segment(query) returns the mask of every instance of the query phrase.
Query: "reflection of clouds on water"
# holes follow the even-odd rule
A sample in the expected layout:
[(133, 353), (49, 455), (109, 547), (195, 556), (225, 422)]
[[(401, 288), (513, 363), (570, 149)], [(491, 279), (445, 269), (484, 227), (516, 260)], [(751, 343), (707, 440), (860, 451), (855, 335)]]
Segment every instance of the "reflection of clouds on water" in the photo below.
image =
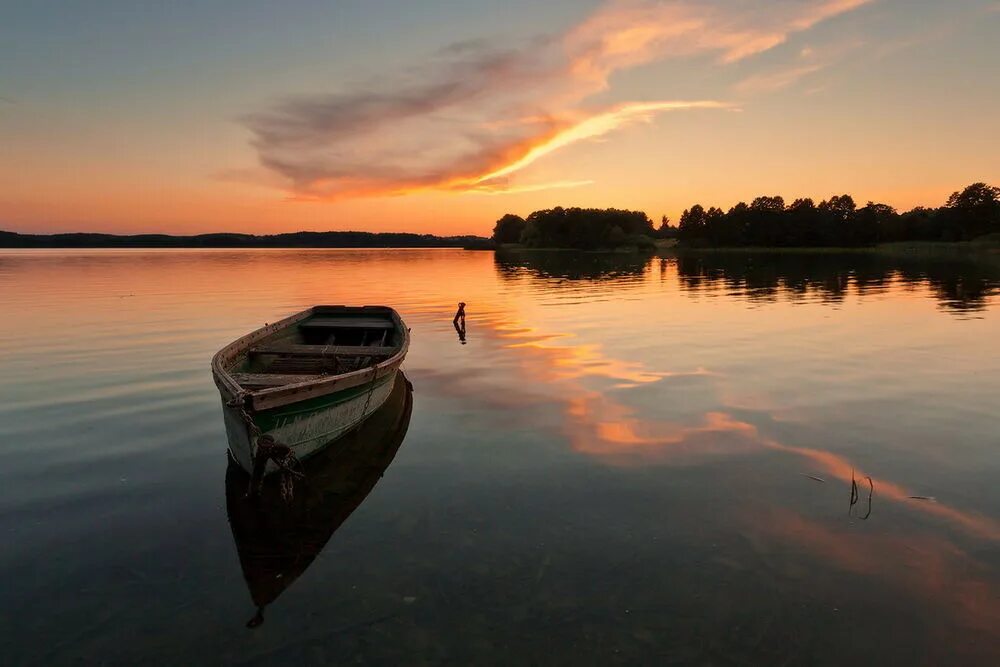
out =
[(632, 409), (596, 394), (572, 400), (567, 411), (573, 418), (567, 429), (574, 449), (610, 464), (623, 466), (663, 463), (692, 463), (713, 456), (727, 456), (738, 452), (757, 449), (756, 432), (753, 427), (722, 412), (709, 412), (704, 414), (700, 424), (688, 425), (666, 421), (647, 420), (635, 417)]
[[(937, 502), (923, 502), (912, 499), (914, 492), (897, 483), (870, 473), (845, 457), (829, 451), (785, 444), (761, 432), (757, 425), (735, 416), (725, 405), (699, 413), (694, 423), (661, 418), (647, 418), (620, 398), (626, 389), (633, 391), (659, 383), (689, 379), (719, 385), (720, 377), (703, 368), (666, 372), (648, 370), (641, 362), (618, 359), (604, 353), (598, 344), (574, 344), (572, 335), (540, 332), (525, 324), (496, 318), (483, 327), (483, 336), (498, 346), (515, 353), (515, 369), (529, 379), (520, 385), (530, 389), (524, 392), (475, 392), (473, 377), (455, 390), (456, 395), (485, 397), (492, 406), (528, 408), (542, 400), (561, 409), (563, 433), (573, 450), (614, 466), (670, 465), (687, 465), (742, 452), (777, 451), (806, 460), (824, 474), (849, 484), (853, 477), (860, 479), (872, 474), (878, 498), (905, 505), (908, 509), (946, 522), (978, 538), (1000, 542), (1000, 524), (992, 518)], [(588, 385), (588, 381), (612, 381), (599, 391)], [(761, 414), (763, 421), (773, 421), (769, 414)]]
[[(773, 508), (766, 511), (764, 516), (750, 518), (747, 522), (752, 532), (794, 547), (832, 565), (840, 571), (869, 578), (875, 595), (880, 595), (879, 587), (887, 586), (893, 589), (893, 599), (901, 593), (918, 603), (947, 610), (941, 617), (942, 621), (952, 617), (963, 626), (984, 634), (988, 640), (977, 646), (975, 642), (961, 642), (961, 646), (945, 641), (951, 650), (971, 659), (989, 655), (991, 648), (989, 639), (1000, 625), (1000, 594), (991, 568), (946, 539), (931, 535), (858, 533), (843, 525), (831, 526), (788, 509)], [(948, 631), (934, 626), (926, 628), (929, 634)], [(850, 614), (857, 609), (843, 608), (840, 613)], [(960, 662), (954, 653), (947, 659)]]
[[(918, 501), (913, 498), (914, 492), (897, 483), (872, 475), (877, 497), (904, 504), (918, 513), (923, 513), (948, 522), (972, 535), (995, 542), (1000, 542), (1000, 523), (989, 517), (951, 507), (943, 503)], [(771, 439), (765, 439), (761, 441), (768, 447), (806, 458), (818, 466), (829, 475), (833, 476), (844, 482), (849, 482), (854, 478), (862, 479), (868, 474), (846, 458), (828, 451), (785, 445)]]
[[(560, 419), (555, 426), (575, 452), (613, 467), (639, 468), (654, 465), (699, 465), (726, 458), (776, 452), (808, 463), (808, 469), (843, 485), (818, 485), (832, 494), (842, 490), (845, 511), (850, 481), (868, 474), (845, 456), (826, 450), (787, 444), (766, 434), (751, 419), (759, 413), (761, 423), (773, 423), (770, 413), (722, 406), (701, 412), (680, 407), (694, 418), (668, 418), (661, 409), (654, 418), (643, 416), (646, 411), (628, 404), (649, 394), (647, 390), (673, 383), (713, 390), (717, 395), (726, 378), (701, 368), (671, 372), (652, 371), (640, 363), (607, 355), (601, 346), (574, 342), (571, 335), (543, 333), (521, 323), (497, 319), (482, 333), (491, 343), (515, 356), (514, 370), (526, 379), (515, 384), (524, 390), (488, 394), (491, 405), (500, 401), (526, 415), (532, 406), (559, 409)], [(955, 628), (989, 637), (1000, 620), (1000, 593), (987, 562), (964, 551), (955, 539), (940, 535), (879, 521), (877, 531), (857, 532), (858, 524), (840, 517), (812, 516), (784, 507), (766, 491), (748, 501), (754, 512), (733, 508), (743, 534), (754, 543), (765, 545), (771, 567), (804, 568), (823, 581), (810, 582), (818, 591), (830, 585), (833, 591), (816, 593), (817, 599), (834, 598), (840, 577), (847, 575), (852, 585), (861, 576), (874, 601), (890, 600), (895, 604), (917, 604), (939, 611), (940, 625), (928, 629), (929, 636), (941, 635), (940, 645), (950, 645)], [(875, 499), (945, 523), (976, 540), (1000, 543), (1000, 524), (990, 517), (940, 503), (911, 500), (913, 492), (896, 482), (873, 475)], [(953, 648), (954, 654), (976, 659), (991, 652), (988, 643)], [(845, 606), (839, 613), (848, 614), (859, 611)], [(816, 569), (817, 560), (832, 567)], [(466, 386), (463, 396), (477, 395)]]
[(573, 338), (567, 334), (542, 335), (533, 333), (530, 329), (521, 328), (512, 331), (500, 330), (501, 335), (516, 340), (523, 336), (528, 340), (510, 343), (506, 346), (511, 349), (524, 348), (534, 350), (544, 354), (551, 351), (547, 364), (540, 367), (538, 371), (545, 374), (547, 382), (583, 378), (588, 376), (601, 377), (618, 381), (613, 387), (617, 389), (636, 387), (670, 377), (710, 375), (707, 370), (699, 368), (686, 372), (657, 372), (646, 370), (641, 363), (620, 360), (607, 357), (601, 351), (601, 346), (592, 344), (559, 344), (558, 341)]

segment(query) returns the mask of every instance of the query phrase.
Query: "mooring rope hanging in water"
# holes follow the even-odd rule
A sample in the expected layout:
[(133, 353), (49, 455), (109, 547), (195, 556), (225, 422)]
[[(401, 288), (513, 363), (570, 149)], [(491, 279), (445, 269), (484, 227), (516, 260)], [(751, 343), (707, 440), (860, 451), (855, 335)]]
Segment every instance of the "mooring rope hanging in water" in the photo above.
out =
[(257, 441), (257, 451), (254, 458), (254, 465), (251, 480), (251, 496), (259, 495), (268, 463), (273, 462), (279, 468), (281, 496), (285, 502), (290, 502), (294, 497), (295, 481), (304, 477), (301, 463), (289, 446), (277, 442), (270, 435), (261, 435)]
[(295, 454), (291, 447), (278, 442), (272, 436), (264, 434), (254, 421), (246, 407), (248, 392), (241, 392), (229, 402), (230, 406), (238, 409), (241, 417), (247, 425), (252, 445), (252, 472), (247, 495), (251, 497), (259, 497), (268, 462), (274, 462), (280, 471), (280, 486), (282, 499), (288, 503), (294, 498), (295, 480), (305, 478), (301, 462)]

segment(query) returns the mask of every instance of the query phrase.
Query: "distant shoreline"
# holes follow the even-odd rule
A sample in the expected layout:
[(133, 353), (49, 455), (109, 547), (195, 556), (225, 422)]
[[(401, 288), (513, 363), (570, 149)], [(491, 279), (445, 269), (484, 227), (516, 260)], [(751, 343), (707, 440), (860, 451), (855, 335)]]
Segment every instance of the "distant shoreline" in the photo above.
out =
[(584, 252), (604, 254), (653, 254), (657, 252), (708, 253), (816, 253), (833, 254), (856, 253), (923, 253), (944, 251), (977, 252), (996, 255), (1000, 250), (1000, 239), (995, 234), (975, 241), (957, 242), (898, 242), (852, 247), (806, 246), (698, 246), (678, 245), (674, 239), (657, 240), (655, 248), (643, 249), (628, 246), (585, 250), (566, 247), (533, 248), (517, 244), (495, 244), (492, 239), (476, 236), (443, 236), (409, 233), (333, 232), (298, 232), (274, 235), (214, 234), (179, 236), (160, 234), (122, 235), (90, 233), (74, 233), (39, 235), (0, 231), (0, 249), (410, 249), (458, 249), (515, 253), (558, 252)]
[(354, 231), (298, 232), (270, 235), (221, 233), (181, 236), (161, 234), (118, 235), (97, 233), (29, 234), (0, 231), (0, 249), (24, 249), (121, 248), (444, 248), (492, 249), (493, 245), (489, 239), (473, 235), (457, 236), (443, 236), (409, 233), (379, 233)]

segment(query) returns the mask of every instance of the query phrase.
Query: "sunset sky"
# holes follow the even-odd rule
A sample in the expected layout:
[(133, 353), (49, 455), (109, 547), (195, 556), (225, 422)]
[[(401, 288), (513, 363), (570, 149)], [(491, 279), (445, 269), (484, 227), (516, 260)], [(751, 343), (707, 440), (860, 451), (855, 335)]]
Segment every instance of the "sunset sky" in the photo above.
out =
[(1000, 3), (995, 0), (549, 0), (401, 0), (157, 2), (122, 0), (52, 2), (39, 0), (4, 8), (0, 30), (0, 229), (28, 232), (82, 231), (195, 233), (213, 231), (271, 232), (338, 229), (488, 234), (497, 216), (559, 205), (635, 207), (657, 220), (697, 202), (725, 207), (760, 194), (822, 198), (841, 192), (902, 207), (940, 205), (950, 192), (978, 180), (1000, 184)]

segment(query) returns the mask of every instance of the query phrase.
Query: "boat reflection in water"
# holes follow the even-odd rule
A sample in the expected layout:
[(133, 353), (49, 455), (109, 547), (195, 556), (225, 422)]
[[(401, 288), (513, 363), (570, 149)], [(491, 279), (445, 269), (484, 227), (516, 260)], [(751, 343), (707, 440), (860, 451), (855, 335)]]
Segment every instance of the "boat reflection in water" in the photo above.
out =
[(303, 466), (304, 477), (295, 481), (292, 497), (283, 491), (281, 475), (272, 475), (264, 478), (258, 497), (249, 497), (250, 477), (230, 456), (226, 476), (226, 496), (228, 516), (244, 576), (257, 612), (246, 626), (255, 627), (263, 623), (263, 611), (308, 568), (333, 534), (370, 493), (394, 458), (406, 435), (412, 410), (412, 386), (401, 371), (397, 376), (390, 395), (380, 409), (358, 428), (309, 459)]

